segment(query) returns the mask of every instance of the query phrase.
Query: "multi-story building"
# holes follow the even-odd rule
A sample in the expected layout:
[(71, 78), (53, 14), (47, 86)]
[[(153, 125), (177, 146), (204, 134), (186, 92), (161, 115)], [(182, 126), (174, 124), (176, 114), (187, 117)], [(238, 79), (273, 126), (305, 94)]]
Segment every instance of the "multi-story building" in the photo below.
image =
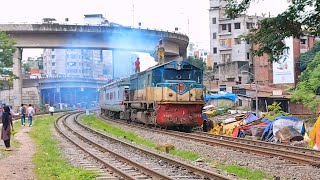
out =
[(240, 15), (236, 19), (231, 19), (225, 15), (225, 10), (226, 0), (210, 0), (210, 7), (209, 11), (210, 23), (210, 49), (211, 59), (213, 63), (213, 68), (216, 80), (223, 83), (224, 82), (245, 83), (250, 82), (250, 77), (248, 73), (242, 73), (243, 71), (247, 71), (252, 72), (252, 55), (251, 51), (252, 45), (251, 43), (246, 41), (242, 41), (241, 36), (247, 33), (254, 27), (256, 27), (258, 22), (263, 17), (254, 16)]
[(90, 78), (94, 78), (111, 79), (112, 75), (112, 55), (110, 50), (100, 50), (78, 49), (44, 49), (43, 55), (44, 67), (44, 74), (50, 77), (73, 77)]
[(84, 17), (84, 22), (85, 24), (94, 25), (110, 25), (108, 20), (105, 18), (104, 18), (102, 14), (85, 14)]
[(193, 57), (197, 59), (202, 59), (204, 63), (205, 62), (208, 67), (212, 67), (212, 63), (210, 57), (209, 51), (202, 48), (198, 48), (200, 47), (196, 44), (194, 43), (189, 43), (189, 45), (187, 49), (187, 55)]

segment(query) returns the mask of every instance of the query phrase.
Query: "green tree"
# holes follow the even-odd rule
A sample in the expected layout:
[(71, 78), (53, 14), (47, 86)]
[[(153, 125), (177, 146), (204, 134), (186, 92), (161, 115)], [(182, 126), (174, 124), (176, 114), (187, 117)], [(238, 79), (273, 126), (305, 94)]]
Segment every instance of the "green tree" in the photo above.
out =
[(204, 70), (206, 70), (206, 64), (205, 61), (204, 63), (202, 58), (198, 59), (192, 56), (190, 56), (187, 58), (187, 62), (188, 62), (193, 65)]
[(314, 112), (316, 112), (320, 104), (320, 100), (319, 96), (320, 92), (320, 53), (317, 53), (317, 54), (314, 58), (309, 64), (306, 69), (301, 75), (300, 81), (297, 86), (291, 99), (292, 101), (296, 101), (301, 102), (304, 104)]
[(5, 74), (5, 73), (11, 77), (13, 77), (14, 76), (12, 71), (8, 71), (5, 69), (13, 66), (13, 63), (12, 58), (16, 48), (14, 47), (15, 43), (14, 40), (9, 37), (6, 33), (2, 32), (0, 32), (0, 74)]
[(23, 64), (23, 69), (27, 72), (29, 72), (31, 68), (30, 69), (30, 65), (26, 63), (27, 64)]
[[(320, 0), (292, 0), (288, 1), (289, 5), (288, 9), (283, 12), (275, 17), (268, 17), (264, 19), (259, 22), (259, 28), (253, 28), (249, 34), (243, 37), (246, 39), (255, 44), (259, 44), (260, 48), (253, 51), (254, 56), (255, 55), (261, 56), (265, 53), (269, 55), (271, 61), (276, 61), (283, 56), (283, 51), (287, 49), (283, 41), (286, 37), (300, 37), (307, 33), (315, 36), (319, 36), (320, 32)], [(255, 2), (255, 0), (227, 0), (226, 13), (229, 17), (234, 18), (243, 13), (247, 10), (252, 2)]]
[(316, 42), (313, 48), (306, 52), (301, 54), (299, 57), (300, 65), (300, 72), (304, 71), (307, 67), (310, 62), (312, 62), (312, 59), (313, 61), (315, 57), (318, 52), (320, 52), (320, 42)]

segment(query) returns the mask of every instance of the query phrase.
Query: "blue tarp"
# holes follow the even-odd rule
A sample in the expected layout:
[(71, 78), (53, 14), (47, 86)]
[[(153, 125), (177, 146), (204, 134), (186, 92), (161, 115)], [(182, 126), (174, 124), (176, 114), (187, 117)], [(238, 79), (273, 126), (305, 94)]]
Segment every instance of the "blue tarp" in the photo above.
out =
[(245, 118), (245, 123), (248, 124), (258, 119), (258, 117), (251, 113), (248, 115), (249, 116)]
[[(288, 120), (298, 122), (303, 120), (301, 120), (293, 117), (285, 116), (281, 116), (274, 118), (268, 125), (265, 129), (261, 137), (262, 140), (268, 141), (272, 141), (272, 140), (274, 136), (273, 127), (274, 123), (278, 121), (279, 120)], [(305, 130), (303, 125), (300, 131), (301, 134), (304, 134)], [(283, 124), (284, 127), (287, 127), (285, 126), (287, 125)]]
[(237, 95), (233, 94), (214, 94), (212, 95), (206, 95), (205, 99), (206, 101), (214, 99), (229, 99), (233, 101), (235, 101), (237, 99)]

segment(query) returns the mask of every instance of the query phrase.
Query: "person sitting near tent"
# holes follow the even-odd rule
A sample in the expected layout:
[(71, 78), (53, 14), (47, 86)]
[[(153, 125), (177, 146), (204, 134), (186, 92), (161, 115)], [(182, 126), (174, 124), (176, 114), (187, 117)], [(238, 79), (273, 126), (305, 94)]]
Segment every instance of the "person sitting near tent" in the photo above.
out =
[(207, 117), (206, 113), (203, 113), (203, 132), (208, 132), (207, 123)]

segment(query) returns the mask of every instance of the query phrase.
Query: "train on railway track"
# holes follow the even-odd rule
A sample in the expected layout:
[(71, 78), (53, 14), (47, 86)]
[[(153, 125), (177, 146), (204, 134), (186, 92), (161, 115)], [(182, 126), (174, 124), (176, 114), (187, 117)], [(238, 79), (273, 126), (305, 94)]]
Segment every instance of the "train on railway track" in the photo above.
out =
[(101, 110), (101, 114), (118, 119), (123, 119), (129, 121), (139, 122), (144, 124), (164, 127), (177, 130), (189, 131), (196, 126), (201, 126), (203, 122), (202, 113), (202, 108), (205, 102), (204, 100), (203, 71), (199, 68), (185, 61), (172, 61), (152, 67), (144, 71), (131, 75), (130, 77), (109, 83), (99, 90), (99, 103)]

